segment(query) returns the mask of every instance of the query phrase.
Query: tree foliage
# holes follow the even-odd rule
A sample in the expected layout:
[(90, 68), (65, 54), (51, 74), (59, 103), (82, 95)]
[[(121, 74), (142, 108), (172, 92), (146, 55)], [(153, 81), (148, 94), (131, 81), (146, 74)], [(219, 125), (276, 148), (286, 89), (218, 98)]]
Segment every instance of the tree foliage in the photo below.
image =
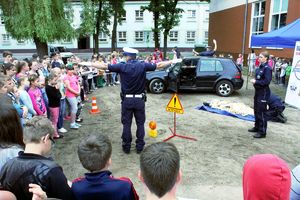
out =
[(99, 37), (100, 31), (109, 35), (109, 31), (108, 27), (109, 27), (111, 23), (110, 19), (112, 11), (112, 7), (109, 1), (107, 0), (84, 0), (82, 1), (83, 5), (82, 20), (80, 27), (79, 32), (82, 35), (93, 35), (94, 51), (94, 53), (98, 53), (99, 49)]
[[(6, 31), (11, 34), (12, 37), (18, 39), (18, 40), (23, 39), (33, 39), (34, 41), (42, 44), (46, 44), (47, 49), (47, 42), (56, 40), (65, 39), (69, 39), (73, 37), (74, 33), (73, 29), (71, 25), (72, 21), (72, 12), (70, 4), (67, 0), (0, 0), (0, 6), (3, 13)], [(36, 49), (40, 52), (44, 52), (45, 55), (45, 49)]]

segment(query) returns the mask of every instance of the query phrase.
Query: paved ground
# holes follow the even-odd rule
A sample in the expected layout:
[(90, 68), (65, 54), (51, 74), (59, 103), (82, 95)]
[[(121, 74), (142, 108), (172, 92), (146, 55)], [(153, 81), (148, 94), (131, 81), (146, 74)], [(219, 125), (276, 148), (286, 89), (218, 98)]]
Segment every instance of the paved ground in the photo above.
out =
[[(196, 110), (195, 107), (215, 99), (224, 99), (236, 102), (242, 102), (252, 107), (254, 91), (250, 83), (248, 89), (243, 88), (228, 98), (222, 98), (212, 93), (180, 93), (179, 97), (185, 110), (185, 114), (177, 116), (178, 133), (198, 138), (197, 142), (175, 138), (171, 140), (178, 148), (181, 156), (181, 168), (183, 172), (183, 180), (178, 189), (178, 196), (203, 200), (218, 199), (234, 200), (242, 199), (242, 170), (245, 160), (252, 155), (262, 153), (275, 153), (287, 161), (291, 169), (300, 163), (300, 155), (299, 144), (300, 136), (299, 117), (300, 111), (291, 107), (287, 107), (285, 113), (288, 118), (287, 124), (268, 123), (268, 134), (266, 139), (253, 139), (246, 129), (253, 127), (253, 123), (234, 118)], [(126, 176), (131, 178), (140, 196), (144, 199), (142, 183), (136, 178), (139, 166), (139, 156), (134, 151), (129, 155), (123, 154), (121, 148), (121, 136), (122, 126), (120, 122), (120, 109), (119, 86), (117, 87), (107, 87), (96, 90), (93, 95), (97, 96), (98, 105), (102, 110), (101, 114), (94, 116), (87, 114), (92, 105), (86, 103), (83, 113), (83, 127), (77, 131), (70, 131), (66, 134), (64, 139), (58, 141), (53, 152), (54, 158), (63, 168), (69, 180), (83, 175), (86, 170), (82, 168), (77, 155), (77, 146), (88, 134), (101, 132), (108, 135), (112, 142), (113, 150), (111, 170), (115, 176)], [(166, 93), (159, 95), (149, 94), (146, 106), (147, 118), (145, 128), (150, 120), (156, 120), (159, 134), (157, 138), (145, 137), (147, 145), (156, 142), (161, 141), (170, 135), (168, 127), (173, 124), (173, 114), (164, 111), (173, 93)], [(272, 91), (283, 97), (285, 96), (285, 89), (281, 87), (272, 85)], [(133, 122), (132, 130), (135, 134), (135, 123)], [(68, 128), (67, 122), (64, 127)]]

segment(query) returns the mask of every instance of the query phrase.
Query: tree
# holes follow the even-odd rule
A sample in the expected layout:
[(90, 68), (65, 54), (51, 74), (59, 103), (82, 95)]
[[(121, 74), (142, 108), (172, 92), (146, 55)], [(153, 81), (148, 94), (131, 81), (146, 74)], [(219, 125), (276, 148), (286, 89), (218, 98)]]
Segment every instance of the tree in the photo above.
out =
[(154, 34), (155, 48), (160, 48), (159, 37), (159, 22), (161, 6), (162, 0), (151, 0), (149, 5), (147, 6), (142, 6), (141, 9), (144, 10), (148, 10), (149, 12), (153, 12), (154, 28), (152, 30)]
[(99, 38), (100, 32), (104, 33), (108, 35), (109, 35), (108, 25), (109, 27), (110, 23), (110, 19), (112, 11), (111, 5), (110, 5), (108, 0), (84, 0), (82, 1), (83, 5), (82, 20), (80, 27), (79, 33), (82, 35), (93, 35), (93, 42), (94, 46), (93, 51), (95, 53), (99, 53)]
[(111, 46), (111, 51), (115, 51), (117, 47), (116, 45), (117, 43), (117, 25), (122, 22), (122, 18), (126, 13), (126, 11), (124, 9), (124, 4), (125, 0), (110, 0), (110, 2), (113, 12), (113, 24)]
[(73, 29), (71, 25), (72, 19), (72, 10), (70, 5), (67, 0), (10, 0), (8, 1), (4, 0), (0, 0), (0, 6), (3, 13), (6, 31), (11, 34), (12, 37), (18, 40), (24, 39), (25, 40), (32, 39), (35, 43), (38, 55), (41, 57), (48, 54), (48, 49), (47, 42), (52, 41), (64, 39), (71, 39), (74, 35)]
[(162, 0), (162, 2), (160, 12), (163, 18), (159, 19), (159, 25), (164, 31), (164, 47), (163, 51), (164, 53), (164, 57), (166, 57), (167, 45), (167, 41), (169, 33), (171, 29), (179, 24), (181, 16), (180, 13), (184, 11), (182, 10), (184, 9), (176, 8), (178, 1), (179, 0)]

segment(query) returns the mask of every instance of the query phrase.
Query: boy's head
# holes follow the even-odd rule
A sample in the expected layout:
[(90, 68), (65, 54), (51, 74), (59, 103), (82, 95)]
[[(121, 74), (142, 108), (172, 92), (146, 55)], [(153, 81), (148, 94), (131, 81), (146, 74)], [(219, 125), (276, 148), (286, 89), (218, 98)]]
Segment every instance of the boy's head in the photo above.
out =
[(160, 198), (170, 191), (171, 191), (175, 184), (179, 182), (181, 178), (180, 167), (180, 158), (179, 153), (176, 147), (170, 143), (160, 142), (151, 145), (145, 148), (140, 157), (140, 176), (141, 180), (145, 183), (150, 192), (154, 194)]
[(46, 154), (50, 152), (52, 143), (53, 142), (53, 136), (55, 132), (55, 130), (50, 120), (45, 117), (41, 116), (35, 116), (30, 120), (25, 123), (23, 132), (24, 134), (23, 139), (24, 137), (24, 142), (26, 145), (34, 143), (35, 144), (40, 146), (42, 154)]
[(3, 55), (4, 62), (11, 62), (12, 58), (12, 54), (13, 56), (12, 52), (8, 51), (4, 51), (2, 55)]
[(78, 147), (78, 156), (80, 161), (84, 168), (92, 172), (101, 170), (108, 166), (109, 163), (110, 165), (110, 161), (112, 150), (111, 142), (107, 136), (102, 134), (95, 134), (91, 135), (86, 139), (81, 142)]

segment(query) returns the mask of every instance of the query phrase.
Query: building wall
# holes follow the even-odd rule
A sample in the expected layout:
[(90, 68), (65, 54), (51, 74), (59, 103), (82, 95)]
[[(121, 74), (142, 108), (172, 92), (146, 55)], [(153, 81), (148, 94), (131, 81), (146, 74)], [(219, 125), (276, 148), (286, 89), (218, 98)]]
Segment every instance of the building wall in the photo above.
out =
[[(178, 5), (177, 7), (181, 8), (185, 11), (182, 15), (179, 25), (171, 31), (178, 31), (178, 41), (176, 42), (168, 40), (168, 47), (172, 47), (177, 46), (181, 48), (194, 48), (195, 44), (207, 45), (208, 36), (205, 37), (205, 32), (208, 32), (209, 14), (209, 4), (205, 2), (193, 1), (179, 1)], [(125, 42), (117, 42), (117, 47), (120, 48), (127, 46), (134, 47), (142, 50), (153, 49), (154, 45), (152, 29), (153, 27), (153, 14), (145, 10), (144, 16), (142, 21), (135, 21), (135, 10), (139, 10), (141, 6), (149, 5), (149, 1), (125, 1), (126, 19), (122, 24), (117, 26), (117, 31), (126, 31), (127, 37)], [(23, 43), (19, 43), (10, 37), (10, 42), (4, 42), (2, 34), (6, 34), (5, 28), (3, 24), (0, 24), (0, 51), (5, 49), (10, 50), (35, 49), (35, 44), (31, 41), (23, 41)], [(79, 28), (81, 19), (80, 15), (82, 8), (80, 2), (73, 2), (74, 17), (73, 24), (73, 28)], [(69, 41), (57, 41), (52, 44), (63, 45), (71, 49), (78, 49), (78, 39), (73, 39)], [(99, 41), (99, 47), (102, 49), (109, 49), (111, 46), (111, 38), (106, 35), (106, 41)], [(144, 35), (143, 42), (135, 42), (135, 31), (142, 31)], [(187, 40), (187, 31), (195, 31), (195, 41), (189, 42)], [(195, 10), (195, 17), (188, 17), (188, 10)], [(88, 46), (93, 47), (93, 40), (91, 35)], [(163, 34), (161, 31), (160, 43), (162, 48), (163, 44)], [(108, 28), (112, 31), (112, 25)]]
[[(236, 57), (242, 50), (243, 35), (244, 23), (245, 3), (241, 3), (246, 1), (237, 0), (233, 6), (233, 1), (223, 0), (221, 4), (217, 6), (217, 9), (211, 7), (215, 5), (218, 0), (212, 0), (210, 12), (209, 35), (209, 43), (211, 44), (212, 39), (216, 39), (218, 43), (218, 52), (221, 53), (228, 54), (228, 53), (232, 54)], [(252, 21), (253, 3), (258, 2), (258, 0), (249, 0), (248, 7), (247, 21), (246, 32), (245, 52), (246, 56), (251, 51), (250, 46), (250, 41), (252, 26)], [(288, 10), (286, 23), (288, 24), (292, 22), (300, 17), (300, 13), (298, 8), (300, 8), (300, 0), (289, 0)], [(275, 56), (282, 57), (293, 58), (293, 49), (256, 48), (255, 47), (255, 52), (258, 53), (264, 50), (266, 50), (271, 54)], [(273, 0), (266, 0), (266, 6), (263, 32), (270, 32), (271, 12)]]

